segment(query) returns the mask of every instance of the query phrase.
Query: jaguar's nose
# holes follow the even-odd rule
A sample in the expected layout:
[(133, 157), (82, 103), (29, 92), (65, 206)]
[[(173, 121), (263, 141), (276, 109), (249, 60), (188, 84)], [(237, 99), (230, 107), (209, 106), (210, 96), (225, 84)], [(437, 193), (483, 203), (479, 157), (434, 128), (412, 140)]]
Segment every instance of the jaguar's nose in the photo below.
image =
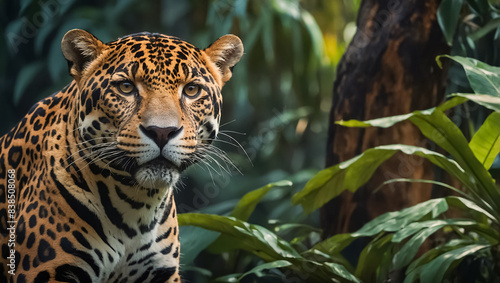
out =
[(164, 146), (168, 143), (168, 141), (176, 136), (180, 133), (183, 128), (182, 125), (180, 128), (174, 127), (163, 127), (151, 126), (147, 127), (147, 128), (141, 125), (140, 124), (140, 128), (143, 133), (151, 139), (159, 146), (160, 150), (162, 150)]

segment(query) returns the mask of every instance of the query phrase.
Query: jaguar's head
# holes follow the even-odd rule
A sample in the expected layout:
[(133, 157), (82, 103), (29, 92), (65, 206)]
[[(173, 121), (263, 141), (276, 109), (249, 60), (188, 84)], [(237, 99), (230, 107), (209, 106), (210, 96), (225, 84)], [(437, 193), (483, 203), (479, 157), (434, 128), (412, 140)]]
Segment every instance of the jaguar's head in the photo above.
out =
[(159, 34), (143, 33), (130, 35), (106, 44), (84, 30), (71, 30), (62, 39), (62, 51), (68, 62), (70, 73), (74, 78), (78, 89), (77, 115), (75, 128), (82, 141), (81, 146), (92, 155), (92, 160), (97, 159), (103, 164), (128, 173), (140, 187), (149, 188), (167, 187), (175, 184), (181, 172), (201, 157), (205, 145), (209, 144), (217, 135), (220, 121), (222, 100), (221, 89), (231, 76), (233, 67), (240, 59), (243, 53), (243, 45), (237, 36), (227, 35), (220, 38), (203, 51), (178, 38)]

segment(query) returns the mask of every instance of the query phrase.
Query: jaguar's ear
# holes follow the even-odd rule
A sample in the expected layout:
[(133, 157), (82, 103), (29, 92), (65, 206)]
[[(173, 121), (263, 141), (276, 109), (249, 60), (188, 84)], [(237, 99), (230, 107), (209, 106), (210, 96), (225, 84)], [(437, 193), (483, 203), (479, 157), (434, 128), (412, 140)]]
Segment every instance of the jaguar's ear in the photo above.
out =
[(104, 48), (104, 43), (91, 34), (83, 30), (78, 29), (74, 29), (67, 32), (64, 36), (61, 43), (62, 52), (68, 63), (68, 68), (71, 76), (78, 82), (82, 73), (93, 60), (101, 53)]
[(240, 59), (243, 54), (243, 45), (241, 41), (237, 36), (230, 34), (221, 37), (204, 50), (212, 62), (217, 66), (219, 71), (221, 75), (222, 85), (226, 82), (231, 78), (232, 74), (232, 68), (238, 63)]

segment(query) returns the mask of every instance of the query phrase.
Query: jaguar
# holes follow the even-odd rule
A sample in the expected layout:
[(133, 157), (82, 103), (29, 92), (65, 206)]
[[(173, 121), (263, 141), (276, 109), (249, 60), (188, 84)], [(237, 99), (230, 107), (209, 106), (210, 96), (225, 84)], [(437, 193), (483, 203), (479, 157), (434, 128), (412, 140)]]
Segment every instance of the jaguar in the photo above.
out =
[(221, 89), (231, 77), (233, 68), (243, 55), (243, 44), (237, 36), (229, 34), (221, 37), (205, 49), (200, 49), (179, 38), (156, 33), (140, 33), (129, 35), (105, 44), (87, 31), (76, 29), (67, 32), (62, 39), (61, 48), (73, 80), (61, 90), (35, 104), (14, 128), (0, 138), (0, 232), (2, 256), (0, 282), (180, 282), (179, 267), (180, 248), (174, 189), (181, 173), (191, 165), (203, 159), (219, 131), (222, 101)]

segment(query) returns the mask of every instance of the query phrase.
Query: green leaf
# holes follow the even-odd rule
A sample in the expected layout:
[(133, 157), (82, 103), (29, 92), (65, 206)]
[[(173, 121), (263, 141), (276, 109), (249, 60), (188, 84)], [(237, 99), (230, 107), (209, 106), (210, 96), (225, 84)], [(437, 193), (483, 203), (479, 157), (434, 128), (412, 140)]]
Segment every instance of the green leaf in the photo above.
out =
[[(300, 16), (301, 14), (302, 21), (311, 38), (313, 54), (310, 59), (319, 58), (323, 58), (324, 54), (324, 42), (322, 32), (316, 21), (312, 15), (306, 10), (302, 10)], [(311, 63), (315, 60), (310, 60)]]
[(330, 269), (331, 273), (332, 273), (339, 276), (344, 279), (348, 280), (348, 282), (354, 282), (361, 283), (361, 282), (357, 277), (352, 274), (342, 265), (331, 262), (326, 262), (322, 264)]
[(404, 245), (395, 255), (393, 261), (395, 269), (400, 269), (409, 264), (411, 260), (415, 257), (420, 247), (429, 236), (446, 226), (452, 225), (461, 227), (477, 225), (476, 221), (456, 219), (449, 220), (434, 220), (412, 223), (406, 227), (394, 234), (392, 241), (395, 242), (400, 242), (405, 238), (415, 233), (415, 235), (409, 240)]
[(500, 67), (494, 67), (475, 59), (466, 57), (456, 56), (442, 55), (435, 58), (440, 65), (440, 59), (444, 57), (449, 58), (460, 64), (464, 69), (467, 77), (469, 81), (471, 87), (475, 93), (480, 94), (487, 94), (495, 96), (500, 98)]
[[(306, 213), (310, 213), (318, 208), (345, 190), (349, 190), (354, 191), (367, 182), (378, 166), (394, 154), (396, 150), (383, 150), (369, 149), (360, 155), (354, 158), (329, 168), (322, 170), (307, 183), (302, 191), (295, 194), (292, 198), (293, 205), (301, 204)], [(365, 174), (360, 174), (362, 172)]]
[(464, 192), (460, 191), (460, 190), (445, 183), (433, 180), (418, 179), (400, 178), (395, 178), (397, 179), (392, 179), (385, 181), (377, 187), (374, 191), (375, 193), (379, 190), (384, 186), (388, 184), (399, 182), (421, 183), (425, 183), (430, 184), (441, 186), (449, 189), (464, 196), (470, 197)]
[(351, 235), (346, 233), (347, 234), (338, 234), (331, 237), (313, 246), (310, 250), (318, 250), (326, 254), (330, 255), (335, 253), (339, 253), (353, 241), (354, 239)]
[(215, 282), (238, 282), (238, 277), (241, 276), (241, 273), (232, 273), (234, 274), (230, 274), (219, 277), (215, 279)]
[(470, 185), (470, 178), (456, 162), (447, 158), (441, 154), (424, 148), (405, 145), (388, 145), (372, 148), (367, 150), (361, 154), (351, 159), (321, 171), (310, 180), (305, 186), (303, 190), (295, 194), (292, 198), (292, 203), (296, 205), (300, 203), (307, 214), (319, 208), (327, 202), (338, 195), (345, 190), (353, 192), (366, 183), (371, 177), (376, 169), (385, 161), (394, 155), (397, 151), (410, 155), (417, 155), (425, 158), (448, 172), (466, 185)]
[(314, 227), (309, 225), (297, 223), (286, 223), (275, 227), (274, 230), (277, 233), (282, 233), (285, 231), (290, 232), (288, 231), (293, 230), (294, 235), (306, 234), (315, 233), (322, 233), (322, 229)]
[(468, 176), (467, 180), (463, 179), (459, 179), (467, 188), (470, 193), (474, 198), (474, 200), (491, 214), (495, 216), (496, 222), (500, 219), (499, 210), (500, 212), (500, 195), (496, 188), (494, 180), (489, 173), (476, 158), (470, 148), (466, 139), (459, 128), (441, 111), (435, 111), (429, 114), (421, 113), (413, 116), (409, 119), (421, 130), (422, 134), (450, 153), (456, 161)]
[(481, 17), (489, 13), (490, 13), (490, 6), (487, 0), (467, 0), (467, 3), (471, 9), (476, 15)]
[(482, 94), (472, 94), (456, 93), (449, 96), (453, 96), (465, 98), (466, 98), (482, 106), (500, 113), (500, 98), (495, 96), (488, 95)]
[(350, 273), (354, 272), (354, 269), (351, 264), (347, 259), (345, 259), (343, 255), (339, 253), (333, 253), (327, 254), (322, 252), (322, 251), (312, 248), (314, 249), (311, 249), (301, 253), (304, 257), (310, 261), (317, 262), (322, 262), (323, 264), (330, 263), (338, 264), (343, 267), (346, 271)]
[[(269, 191), (273, 188), (278, 187), (282, 187), (291, 186), (292, 182), (285, 180), (272, 183), (258, 189), (252, 191), (244, 195), (239, 201), (231, 213), (231, 216), (243, 221), (247, 221), (255, 209), (256, 206)], [(239, 245), (233, 239), (226, 235), (222, 234), (208, 247), (207, 251), (214, 253), (220, 253), (230, 251), (236, 249)]]
[(219, 237), (220, 233), (210, 231), (196, 227), (182, 226), (184, 227), (179, 227), (179, 238), (182, 247), (181, 264), (186, 265), (191, 264), (201, 251), (202, 251), (211, 244)]
[(430, 262), (439, 256), (449, 251), (450, 251), (472, 244), (476, 243), (469, 239), (454, 239), (441, 246), (439, 246), (428, 251), (418, 258), (411, 263), (406, 270), (406, 277), (404, 282), (407, 283), (415, 282), (419, 276), (422, 270), (422, 266)]
[(374, 119), (365, 121), (353, 120), (343, 121), (343, 120), (335, 122), (337, 124), (348, 127), (369, 127), (371, 126), (383, 128), (387, 128), (392, 126), (400, 122), (405, 121), (414, 116), (422, 113), (429, 114), (433, 113), (436, 110), (445, 111), (456, 106), (461, 104), (467, 101), (467, 99), (462, 97), (455, 97), (445, 102), (439, 106), (425, 110), (412, 112), (412, 113), (381, 118)]
[(483, 37), (489, 33), (497, 29), (500, 23), (500, 17), (498, 17), (492, 19), (486, 23), (487, 24), (482, 27), (481, 27), (470, 34), (468, 35), (471, 39), (475, 41)]
[(445, 199), (442, 198), (438, 199), (432, 199), (408, 208), (403, 209), (399, 211), (385, 213), (377, 217), (366, 224), (359, 230), (351, 234), (352, 237), (374, 236), (383, 231), (388, 232), (395, 232), (402, 229), (411, 223), (417, 221), (430, 214), (434, 218), (440, 215), (448, 210), (448, 205)]
[(194, 213), (186, 213), (178, 215), (179, 226), (191, 225), (203, 228), (209, 230), (219, 232), (229, 236), (239, 239), (239, 248), (246, 250), (253, 253), (267, 261), (271, 261), (294, 258), (302, 258), (298, 252), (284, 240), (280, 238), (265, 228), (258, 225), (253, 225), (235, 218), (215, 215)]
[(293, 239), (288, 242), (295, 246), (303, 246), (304, 241), (316, 241), (313, 239), (317, 239), (321, 238), (321, 233), (322, 235), (323, 230), (309, 225), (298, 223), (285, 223), (274, 227), (273, 231), (278, 235), (287, 238), (293, 237)]
[(398, 243), (420, 231), (426, 229), (437, 227), (441, 228), (445, 226), (453, 225), (458, 226), (466, 226), (477, 225), (477, 222), (469, 219), (448, 219), (444, 220), (440, 219), (434, 219), (430, 220), (418, 222), (414, 222), (399, 230), (394, 234), (392, 241)]
[(386, 277), (390, 268), (392, 255), (391, 249), (392, 249), (391, 241), (392, 235), (389, 234), (372, 241), (364, 248), (359, 257), (355, 275), (364, 282), (383, 282), (385, 278), (379, 278), (382, 277)]
[(470, 147), (476, 157), (483, 165), (485, 169), (489, 169), (493, 163), (494, 159), (496, 158), (500, 151), (500, 113), (494, 112), (490, 114), (483, 124), (475, 134), (471, 140), (469, 144)]
[(446, 198), (448, 205), (458, 208), (464, 211), (465, 212), (469, 212), (473, 211), (476, 212), (481, 215), (485, 215), (487, 217), (492, 220), (494, 220), (494, 216), (490, 214), (490, 213), (479, 206), (475, 203), (467, 199), (455, 196), (448, 196), (450, 197), (446, 197)]
[(258, 189), (252, 191), (244, 195), (240, 200), (236, 206), (231, 213), (231, 217), (232, 216), (244, 221), (247, 221), (254, 210), (256, 206), (262, 199), (272, 188), (277, 187), (288, 187), (292, 185), (292, 182), (285, 180), (277, 182), (271, 183)]
[(271, 262), (262, 264), (257, 266), (253, 268), (249, 271), (240, 276), (237, 280), (240, 281), (245, 277), (251, 274), (257, 274), (265, 270), (276, 268), (280, 268), (285, 267), (292, 265), (293, 264), (288, 261), (284, 260), (279, 260)]
[[(458, 127), (441, 111), (447, 107), (440, 107), (421, 111), (416, 111), (410, 114), (398, 116), (398, 119), (385, 118), (378, 119), (377, 126), (390, 126), (396, 122), (408, 119), (419, 128), (422, 134), (450, 153), (455, 159), (459, 166), (454, 165), (452, 161), (437, 157), (435, 153), (429, 155), (422, 151), (403, 147), (399, 150), (407, 154), (415, 154), (426, 158), (460, 180), (467, 188), (469, 193), (480, 206), (494, 216), (494, 221), (499, 222), (500, 196), (489, 173), (476, 158), (470, 149), (467, 141)], [(355, 191), (360, 186), (366, 183), (379, 165), (395, 153), (390, 151), (380, 152), (373, 152), (385, 147), (379, 147), (366, 151), (362, 154), (350, 160), (333, 167), (327, 168), (311, 179), (304, 189), (292, 197), (292, 203), (301, 203), (307, 213), (316, 209), (345, 190)], [(375, 120), (361, 123), (373, 125)], [(452, 105), (462, 100), (456, 100), (446, 106)], [(384, 119), (385, 125), (381, 124), (382, 119)], [(347, 170), (342, 170), (344, 166)]]
[(332, 265), (329, 265), (304, 258), (287, 242), (265, 228), (258, 225), (254, 225), (237, 219), (233, 217), (194, 213), (186, 213), (178, 215), (179, 226), (191, 225), (218, 232), (231, 237), (235, 239), (234, 243), (238, 243), (238, 248), (248, 251), (268, 262), (280, 260), (286, 260), (293, 264), (289, 268), (308, 275), (314, 282), (323, 282), (334, 281), (335, 278), (342, 278), (354, 282), (360, 282), (350, 278), (356, 278), (345, 269), (341, 272), (337, 273), (337, 269), (332, 269)]
[(490, 247), (490, 245), (471, 245), (459, 248), (442, 254), (430, 262), (422, 266), (420, 277), (420, 282), (439, 283), (443, 282), (444, 275), (448, 270), (451, 264), (462, 260), (466, 256), (474, 254), (483, 249)]
[(438, 22), (445, 37), (448, 45), (451, 46), (453, 41), (453, 37), (455, 33), (457, 24), (460, 17), (460, 11), (463, 4), (463, 0), (443, 0), (439, 6), (437, 13)]
[(334, 122), (336, 123), (336, 124), (347, 127), (369, 127), (374, 126), (372, 127), (386, 128), (391, 127), (397, 123), (404, 121), (411, 117), (412, 113), (408, 113), (408, 114), (399, 115), (395, 116), (380, 118), (364, 121), (354, 120), (350, 120), (345, 121), (343, 120)]

